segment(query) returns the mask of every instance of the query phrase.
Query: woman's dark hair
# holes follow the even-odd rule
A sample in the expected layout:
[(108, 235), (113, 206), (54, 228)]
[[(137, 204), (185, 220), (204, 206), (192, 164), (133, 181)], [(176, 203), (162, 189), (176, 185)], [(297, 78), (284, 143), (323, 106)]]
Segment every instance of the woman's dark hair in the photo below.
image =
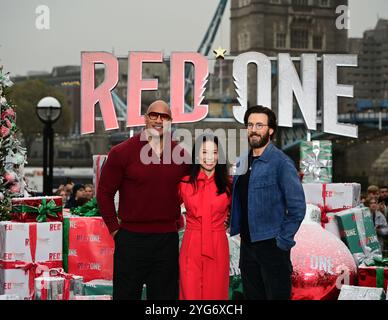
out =
[(218, 150), (218, 160), (215, 169), (214, 177), (217, 188), (217, 194), (220, 195), (226, 192), (229, 197), (231, 190), (230, 181), (228, 175), (226, 159), (223, 152), (222, 147), (219, 142), (218, 137), (208, 133), (205, 133), (197, 138), (193, 147), (192, 154), (192, 162), (190, 170), (189, 181), (187, 181), (193, 185), (195, 190), (197, 190), (197, 178), (200, 171), (199, 156), (200, 149), (203, 143), (207, 141), (215, 142)]

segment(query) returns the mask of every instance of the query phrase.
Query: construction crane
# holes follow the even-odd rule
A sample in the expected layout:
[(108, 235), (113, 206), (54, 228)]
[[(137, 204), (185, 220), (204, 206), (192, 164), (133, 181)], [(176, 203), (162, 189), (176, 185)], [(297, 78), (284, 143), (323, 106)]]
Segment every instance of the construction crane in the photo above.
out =
[[(215, 37), (217, 33), (222, 20), (222, 19), (228, 0), (220, 0), (207, 30), (201, 42), (197, 52), (207, 57), (213, 45)], [(186, 81), (185, 92), (185, 112), (192, 112), (192, 106), (188, 105), (186, 101), (192, 91), (193, 86), (192, 82), (193, 74), (193, 68), (189, 67), (186, 67), (185, 76)]]

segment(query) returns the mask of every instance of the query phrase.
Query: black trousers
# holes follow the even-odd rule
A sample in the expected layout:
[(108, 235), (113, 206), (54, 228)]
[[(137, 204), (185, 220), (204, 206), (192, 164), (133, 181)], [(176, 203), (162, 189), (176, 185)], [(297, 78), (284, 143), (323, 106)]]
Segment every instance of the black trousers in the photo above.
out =
[(114, 267), (113, 274), (113, 300), (140, 300), (143, 286), (145, 283), (147, 294), (147, 300), (178, 300), (178, 277), (179, 265), (178, 258), (179, 254), (178, 243), (178, 233), (148, 234), (130, 232), (124, 229), (120, 229), (115, 237)]
[(292, 286), (291, 282), (292, 268), (292, 264), (290, 258), (290, 250), (285, 251), (277, 247), (275, 239), (271, 239), (252, 243), (241, 241), (240, 256), (240, 265), (243, 289), (245, 298), (251, 300), (289, 300), (291, 296), (291, 290)]

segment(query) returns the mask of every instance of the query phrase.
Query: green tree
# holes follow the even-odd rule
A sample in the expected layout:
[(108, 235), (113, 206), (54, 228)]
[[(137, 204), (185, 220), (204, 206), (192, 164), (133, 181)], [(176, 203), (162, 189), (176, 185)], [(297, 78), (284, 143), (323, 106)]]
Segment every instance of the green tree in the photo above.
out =
[(17, 122), (24, 139), (27, 149), (28, 156), (32, 145), (38, 134), (43, 133), (43, 125), (36, 113), (36, 107), (38, 102), (43, 98), (47, 96), (51, 96), (57, 99), (61, 103), (62, 111), (60, 118), (53, 126), (55, 133), (64, 134), (68, 134), (70, 129), (72, 115), (64, 94), (61, 90), (55, 87), (51, 86), (40, 80), (29, 80), (18, 83), (13, 86), (10, 92), (10, 97), (13, 103), (17, 105), (16, 111), (17, 115)]

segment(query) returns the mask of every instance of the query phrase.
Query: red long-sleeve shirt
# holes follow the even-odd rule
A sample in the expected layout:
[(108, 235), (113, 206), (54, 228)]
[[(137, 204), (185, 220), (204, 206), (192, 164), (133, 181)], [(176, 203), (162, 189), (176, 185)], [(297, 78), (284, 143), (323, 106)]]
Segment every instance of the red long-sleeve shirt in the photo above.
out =
[[(121, 227), (133, 232), (148, 233), (176, 232), (180, 214), (180, 205), (178, 191), (178, 185), (184, 175), (188, 174), (189, 164), (175, 164), (171, 155), (170, 162), (163, 160), (170, 148), (165, 147), (159, 163), (143, 164), (140, 158), (141, 150), (148, 150), (148, 154), (152, 155), (153, 159), (158, 160), (157, 156), (152, 151), (146, 141), (142, 141), (139, 134), (113, 147), (109, 153), (107, 161), (103, 166), (97, 192), (97, 200), (100, 212), (110, 232), (117, 230)], [(114, 197), (118, 189), (120, 194), (118, 216), (115, 212)], [(183, 155), (183, 149), (174, 142), (171, 142), (171, 153), (178, 148)], [(122, 219), (119, 226), (118, 218)]]

